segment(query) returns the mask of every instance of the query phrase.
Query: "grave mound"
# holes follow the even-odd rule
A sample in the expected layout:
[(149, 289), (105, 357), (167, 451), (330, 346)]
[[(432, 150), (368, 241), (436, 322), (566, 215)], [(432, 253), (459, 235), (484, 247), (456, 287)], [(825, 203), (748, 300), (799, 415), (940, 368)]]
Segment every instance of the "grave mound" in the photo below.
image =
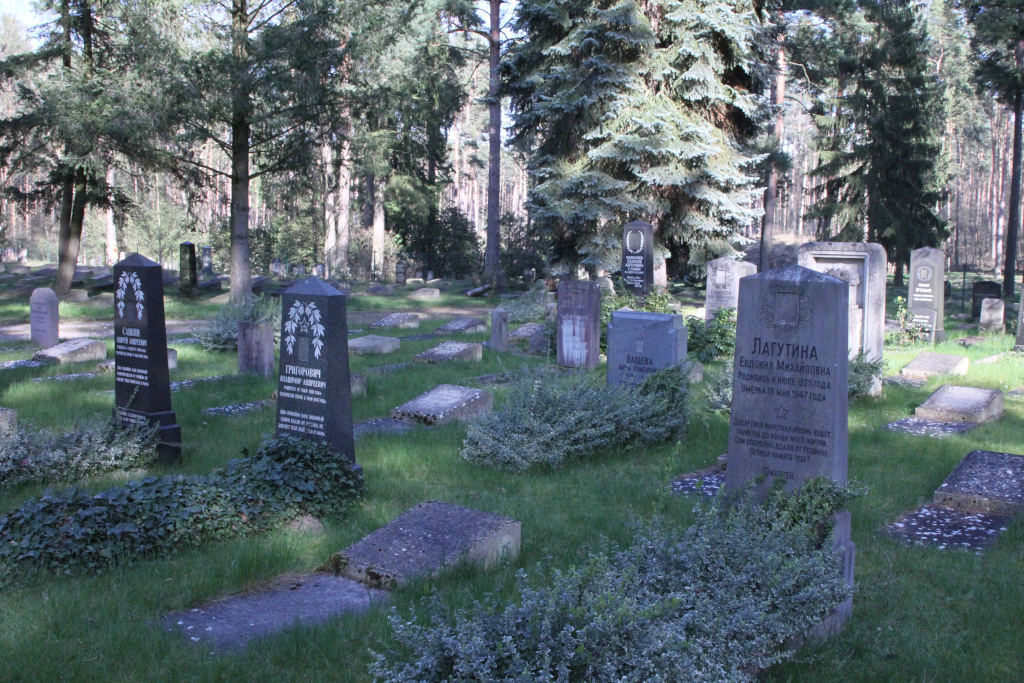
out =
[(403, 329), (418, 328), (420, 324), (420, 319), (418, 315), (407, 313), (393, 313), (371, 324), (372, 328), (396, 328)]
[(482, 345), (478, 343), (470, 343), (447, 341), (414, 356), (414, 360), (431, 363), (451, 361), (482, 361)]
[(464, 420), (479, 414), (490, 412), (493, 408), (493, 395), (487, 391), (447, 384), (442, 384), (391, 411), (390, 415), (392, 419), (423, 423), (427, 425), (439, 425), (460, 420)]
[(408, 298), (412, 300), (436, 300), (440, 299), (440, 290), (432, 287), (423, 287), (410, 294)]
[(353, 338), (348, 340), (348, 348), (350, 352), (358, 355), (375, 354), (384, 354), (391, 353), (399, 349), (400, 345), (400, 341), (396, 338), (377, 335), (368, 335), (363, 337)]
[(961, 509), (999, 515), (1014, 515), (1024, 512), (1024, 456), (1014, 454), (977, 450), (969, 453), (936, 491), (934, 497), (934, 503)]
[(969, 359), (964, 356), (923, 351), (913, 360), (900, 371), (901, 375), (922, 379), (926, 379), (936, 376), (947, 374), (958, 375), (962, 376), (967, 374), (969, 366)]
[(105, 360), (107, 352), (106, 342), (99, 340), (80, 338), (66, 341), (38, 352), (33, 358), (37, 361), (55, 363), (69, 363)]
[(915, 418), (944, 422), (956, 422), (979, 423), (996, 419), (1003, 414), (1003, 396), (1002, 391), (952, 385), (942, 385), (928, 399), (915, 410)]
[(487, 331), (486, 321), (478, 318), (458, 318), (447, 323), (437, 328), (436, 332), (443, 333), (455, 332), (468, 334), (477, 333), (482, 333)]

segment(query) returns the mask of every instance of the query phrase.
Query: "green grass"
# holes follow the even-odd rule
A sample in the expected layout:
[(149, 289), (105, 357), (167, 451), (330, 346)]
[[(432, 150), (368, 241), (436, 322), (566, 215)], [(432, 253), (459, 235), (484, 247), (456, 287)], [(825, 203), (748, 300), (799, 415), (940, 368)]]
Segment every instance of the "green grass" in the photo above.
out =
[[(530, 571), (542, 558), (567, 568), (603, 539), (627, 543), (633, 520), (658, 515), (686, 524), (694, 501), (668, 492), (673, 476), (708, 466), (726, 449), (728, 418), (713, 416), (692, 421), (684, 443), (610, 453), (559, 471), (516, 475), (466, 464), (457, 457), (465, 429), (457, 425), (399, 435), (373, 435), (357, 442), (357, 458), (366, 471), (367, 495), (350, 517), (326, 520), (323, 533), (281, 531), (215, 543), (168, 558), (141, 562), (98, 576), (43, 577), (0, 590), (0, 681), (369, 681), (370, 650), (382, 651), (390, 645), (386, 606), (318, 628), (302, 628), (254, 643), (243, 653), (214, 656), (159, 627), (160, 615), (258, 587), (283, 573), (312, 571), (329, 557), (419, 501), (438, 499), (511, 516), (523, 522), (523, 551), (511, 567), (487, 572), (462, 567), (395, 592), (391, 604), (404, 613), (432, 588), (457, 607), (498, 588), (520, 566)], [(1015, 524), (984, 554), (904, 546), (879, 534), (881, 527), (925, 501), (967, 452), (977, 448), (1023, 453), (1024, 403), (1009, 398), (1003, 420), (942, 441), (893, 433), (880, 427), (913, 411), (941, 382), (934, 380), (919, 390), (886, 385), (884, 397), (853, 402), (850, 413), (850, 475), (871, 492), (852, 503), (857, 588), (853, 618), (838, 639), (801, 651), (797, 661), (768, 670), (766, 681), (1019, 681), (1024, 664), (1024, 524)], [(273, 431), (272, 409), (232, 417), (213, 417), (200, 412), (205, 407), (268, 398), (276, 382), (250, 378), (206, 383), (172, 395), (185, 443), (183, 463), (174, 471), (205, 472), (258, 445), (261, 435)], [(0, 371), (0, 404), (18, 409), (20, 419), (58, 429), (78, 419), (110, 413), (114, 397), (99, 392), (113, 387), (112, 376), (69, 382), (27, 382), (31, 377), (92, 369), (63, 367)], [(419, 366), (387, 374), (368, 373), (368, 396), (353, 400), (355, 420), (375, 417), (442, 382), (463, 383), (476, 376), (541, 361), (485, 351), (483, 362)], [(972, 362), (1009, 348), (1013, 340), (1003, 336), (966, 351), (951, 340), (935, 350), (972, 357), (970, 373), (956, 383), (1006, 389), (1021, 386), (1024, 360), (1011, 356), (997, 365)], [(211, 354), (194, 345), (179, 345), (179, 365), (171, 380), (235, 373), (235, 354)], [(393, 355), (352, 356), (352, 372), (404, 361), (441, 340), (407, 342)], [(38, 486), (0, 493), (0, 510), (7, 510), (40, 491)], [(894, 373), (922, 349), (886, 350), (887, 373)], [(126, 478), (123, 474), (96, 478), (84, 484), (94, 490)], [(28, 345), (0, 353), (0, 361), (29, 355)], [(421, 333), (440, 324), (424, 321)], [(486, 335), (466, 335), (465, 340), (481, 341)]]

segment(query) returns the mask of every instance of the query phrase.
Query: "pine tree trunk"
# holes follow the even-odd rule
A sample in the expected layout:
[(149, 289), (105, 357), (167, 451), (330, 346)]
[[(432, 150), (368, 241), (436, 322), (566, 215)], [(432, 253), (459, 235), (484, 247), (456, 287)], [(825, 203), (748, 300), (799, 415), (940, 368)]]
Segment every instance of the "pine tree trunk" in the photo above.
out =
[[(118, 250), (116, 225), (113, 206), (111, 204), (106, 211), (106, 239), (105, 243), (106, 259), (106, 265), (111, 265), (117, 262)], [(114, 170), (112, 166), (109, 166), (106, 172), (106, 182), (108, 187), (113, 191), (114, 177)]]
[[(762, 222), (759, 269), (759, 273), (771, 269), (771, 257), (779, 173), (775, 163), (771, 162), (764, 197), (764, 214)], [(776, 58), (776, 73), (771, 84), (771, 103), (776, 112), (776, 117), (773, 127), (773, 135), (776, 145), (780, 145), (784, 129), (784, 115), (782, 107), (784, 103), (785, 89), (785, 77), (786, 59), (780, 35)]]
[(75, 178), (70, 177), (65, 180), (62, 192), (59, 222), (58, 257), (58, 270), (54, 290), (59, 294), (67, 292), (71, 285), (77, 260), (78, 244), (74, 245), (73, 258), (71, 252), (72, 232), (71, 227), (72, 207), (74, 198)]
[[(243, 82), (234, 82), (233, 86), (231, 134), (231, 196), (229, 221), (231, 228), (231, 304), (239, 305), (251, 298), (251, 280), (249, 228), (250, 198), (250, 143), (249, 98)], [(248, 59), (247, 38), (247, 27), (248, 17), (246, 0), (233, 0), (232, 9), (233, 51), (236, 67), (243, 67)], [(238, 73), (237, 78), (241, 79), (243, 75)]]
[(489, 45), (490, 49), (489, 108), (489, 159), (487, 201), (487, 238), (485, 252), (485, 275), (490, 278), (500, 267), (500, 198), (501, 104), (498, 92), (499, 84), (500, 28), (500, 0), (490, 0), (490, 22)]
[(903, 259), (897, 255), (895, 263), (894, 282), (893, 280), (894, 287), (902, 287), (904, 284), (904, 264)]
[[(1003, 297), (1014, 297), (1017, 246), (1017, 242), (1021, 220), (1021, 189), (1022, 143), (1022, 127), (1024, 115), (1024, 93), (1017, 91), (1014, 102), (1015, 114), (1013, 141), (1013, 156), (1011, 178), (1009, 222), (1006, 231), (1005, 260), (1003, 290)], [(1024, 41), (1018, 43), (1017, 50), (1017, 63), (1019, 68), (1024, 57)]]
[(373, 209), (372, 256), (372, 278), (379, 281), (383, 278), (385, 241), (385, 212), (384, 208), (385, 198), (385, 181), (380, 179), (374, 179)]

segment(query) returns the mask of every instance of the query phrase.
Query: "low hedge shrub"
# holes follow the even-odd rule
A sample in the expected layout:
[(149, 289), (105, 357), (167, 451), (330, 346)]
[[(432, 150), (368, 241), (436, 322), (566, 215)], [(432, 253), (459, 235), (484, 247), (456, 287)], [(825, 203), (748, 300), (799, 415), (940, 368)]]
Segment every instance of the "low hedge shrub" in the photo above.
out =
[(157, 429), (143, 425), (124, 428), (113, 424), (111, 420), (96, 419), (81, 423), (66, 432), (35, 431), (29, 424), (24, 424), (17, 430), (0, 435), (0, 488), (9, 488), (29, 483), (51, 484), (72, 482), (90, 476), (109, 472), (135, 469), (149, 464), (155, 457)]
[(632, 443), (659, 443), (684, 432), (686, 417), (687, 375), (682, 369), (674, 368), (651, 374), (642, 385), (613, 387), (595, 385), (593, 378), (581, 373), (560, 377), (551, 372), (535, 374), (513, 384), (504, 402), (494, 411), (470, 422), (461, 453), (463, 460), (486, 465), (498, 466), (520, 473), (538, 466), (557, 467), (586, 457), (601, 449), (623, 446)]
[(203, 326), (195, 330), (195, 335), (200, 341), (203, 348), (209, 351), (237, 351), (238, 335), (238, 323), (243, 321), (270, 322), (274, 327), (275, 343), (279, 343), (281, 315), (281, 301), (268, 296), (253, 297), (242, 305), (225, 305)]
[(436, 596), (424, 602), (426, 619), (402, 618), (394, 609), (390, 618), (398, 646), (386, 654), (375, 653), (374, 680), (385, 683), (546, 681), (598, 683), (628, 681), (754, 681), (760, 670), (791, 656), (790, 643), (801, 637), (850, 594), (841, 574), (839, 557), (813, 533), (814, 520), (781, 523), (770, 508), (748, 505), (731, 505), (721, 499), (696, 510), (695, 524), (678, 531), (656, 521), (640, 528), (629, 548), (620, 551), (591, 553), (586, 561), (564, 573), (541, 565), (533, 582), (522, 569), (517, 575), (517, 597), (505, 605), (494, 594), (452, 615)]
[(723, 357), (731, 358), (734, 354), (736, 335), (736, 309), (724, 307), (717, 310), (713, 319), (706, 322), (701, 318), (694, 316), (687, 316), (687, 347), (688, 355), (692, 356), (702, 363), (707, 363)]
[(75, 570), (101, 570), (113, 564), (166, 554), (213, 539), (264, 530), (304, 514), (320, 516), (343, 513), (361, 491), (361, 479), (355, 469), (326, 445), (287, 437), (265, 440), (256, 455), (233, 461), (207, 475), (173, 475), (146, 478), (93, 494), (75, 488), (59, 493), (46, 492), (0, 518), (0, 581), (35, 572), (69, 573)]

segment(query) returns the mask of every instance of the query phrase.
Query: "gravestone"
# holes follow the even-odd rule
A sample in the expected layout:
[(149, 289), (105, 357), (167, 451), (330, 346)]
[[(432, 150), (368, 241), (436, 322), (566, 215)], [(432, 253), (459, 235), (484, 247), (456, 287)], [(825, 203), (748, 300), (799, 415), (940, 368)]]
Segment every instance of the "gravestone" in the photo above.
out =
[(713, 320), (718, 309), (725, 307), (736, 308), (738, 304), (740, 278), (756, 273), (758, 268), (754, 264), (727, 257), (724, 257), (707, 262), (706, 299), (704, 316), (705, 322)]
[(240, 321), (238, 325), (238, 371), (240, 375), (251, 374), (266, 377), (272, 377), (274, 372), (274, 335), (273, 324), (269, 322), (245, 321)]
[(950, 299), (952, 295), (952, 289), (951, 284), (947, 279), (944, 283), (944, 299)]
[(457, 361), (482, 361), (482, 344), (446, 341), (434, 347), (414, 356), (414, 360), (430, 363)]
[(621, 273), (626, 289), (637, 296), (646, 296), (652, 289), (654, 274), (653, 249), (653, 225), (643, 221), (634, 221), (625, 225), (623, 229)]
[(434, 426), (467, 419), (491, 411), (493, 407), (493, 396), (489, 391), (447, 384), (443, 384), (390, 411), (390, 417), (396, 420), (411, 421)]
[(402, 286), (406, 285), (407, 274), (407, 264), (403, 259), (396, 262), (395, 270), (396, 274), (395, 281), (397, 285)]
[(392, 285), (373, 284), (366, 289), (366, 294), (380, 296), (388, 296), (392, 295), (394, 290)]
[(614, 283), (611, 278), (604, 276), (599, 276), (595, 280), (602, 291), (606, 292), (612, 295), (615, 295), (615, 290)]
[(536, 269), (534, 268), (524, 269), (523, 280), (525, 284), (528, 288), (531, 287), (536, 279)]
[(545, 321), (549, 323), (554, 323), (557, 321), (558, 313), (558, 306), (557, 302), (549, 302), (545, 304)]
[(276, 258), (271, 261), (270, 266), (270, 271), (272, 276), (283, 277), (285, 274), (283, 270), (283, 264), (281, 260)]
[(556, 329), (557, 361), (559, 366), (565, 367), (593, 369), (598, 366), (600, 351), (600, 289), (596, 282), (572, 280), (558, 282), (558, 296)]
[(477, 318), (457, 318), (437, 328), (435, 332), (442, 333), (456, 332), (470, 334), (486, 332), (487, 328), (485, 320)]
[(415, 291), (409, 295), (409, 299), (414, 300), (436, 300), (440, 298), (440, 289), (429, 287), (424, 287)]
[(912, 251), (910, 257), (910, 278), (908, 302), (908, 315), (919, 324), (932, 326), (933, 334), (933, 341), (940, 342), (946, 339), (944, 327), (945, 270), (945, 255), (943, 251), (932, 247), (924, 247)]
[(195, 247), (193, 243), (185, 241), (179, 245), (179, 294), (185, 298), (194, 298), (198, 293), (198, 276)]
[(355, 462), (347, 331), (346, 296), (319, 278), (311, 277), (294, 284), (282, 293), (282, 320), (276, 434), (293, 436), (325, 443), (350, 462)]
[(1005, 331), (1004, 316), (1005, 312), (1005, 304), (1002, 299), (990, 298), (986, 298), (982, 302), (978, 328), (980, 333), (994, 333), (1003, 334)]
[(208, 246), (203, 246), (201, 249), (201, 272), (205, 275), (213, 275), (212, 247)]
[(491, 312), (491, 323), (490, 350), (497, 352), (507, 352), (509, 343), (508, 313), (505, 309), (497, 308)]
[(504, 559), (512, 559), (518, 554), (521, 543), (521, 524), (514, 519), (437, 501), (429, 501), (415, 506), (379, 529), (328, 560), (327, 567), (339, 575), (365, 584), (371, 588), (395, 589), (417, 577), (432, 575), (446, 567), (461, 563), (477, 564), (487, 568)]
[(1003, 393), (997, 390), (951, 385), (943, 385), (933, 392), (931, 396), (915, 410), (915, 418), (940, 422), (956, 422), (979, 423), (997, 419), (1003, 414), (1004, 408)]
[(400, 348), (400, 340), (396, 338), (378, 335), (366, 335), (366, 336), (350, 339), (348, 341), (347, 347), (349, 351), (358, 355), (375, 354), (384, 354), (394, 352)]
[(299, 278), (306, 278), (306, 267), (304, 263), (300, 263), (296, 268), (296, 276)]
[(0, 434), (10, 434), (17, 431), (17, 411), (14, 409), (4, 407), (0, 407)]
[(84, 362), (106, 359), (106, 343), (101, 340), (82, 338), (77, 338), (62, 342), (54, 346), (41, 350), (34, 355), (33, 360), (57, 364)]
[(406, 288), (410, 290), (417, 290), (423, 288), (425, 284), (422, 278), (406, 278)]
[(900, 374), (909, 377), (924, 379), (947, 374), (963, 376), (967, 374), (969, 367), (969, 357), (923, 351), (901, 370)]
[(430, 281), (435, 279), (433, 271), (427, 271), (426, 280)]
[(163, 295), (163, 272), (158, 264), (138, 254), (131, 254), (114, 266), (113, 275), (116, 283), (114, 312), (115, 342), (115, 417), (125, 426), (143, 423), (159, 426), (157, 451), (161, 462), (175, 462), (181, 459), (181, 432), (172, 409)]
[(1000, 299), (1002, 296), (1002, 288), (1000, 283), (991, 281), (979, 281), (972, 284), (972, 302), (971, 317), (975, 319), (980, 319), (983, 301), (988, 298)]
[(685, 361), (687, 349), (687, 333), (683, 316), (654, 313), (646, 313), (627, 311), (617, 311), (612, 313), (607, 330), (607, 384), (611, 386), (642, 383), (649, 374), (666, 368), (679, 366)]
[[(763, 476), (755, 495), (762, 496), (775, 479), (783, 479), (786, 490), (793, 490), (812, 477), (826, 476), (840, 484), (847, 483), (848, 421), (849, 282), (795, 264), (742, 278), (740, 287), (726, 476), (726, 490), (735, 491)], [(850, 538), (850, 512), (842, 511), (833, 515), (835, 548), (843, 557), (843, 576), (852, 587), (855, 547)], [(837, 631), (852, 612), (852, 600), (848, 600), (825, 619), (823, 630)]]
[(32, 341), (45, 349), (57, 345), (59, 341), (59, 301), (53, 290), (49, 288), (36, 288), (30, 296), (30, 324)]
[(509, 334), (510, 340), (520, 341), (523, 340), (528, 340), (536, 334), (543, 334), (544, 330), (544, 324), (530, 322), (532, 323), (526, 323), (517, 328)]
[[(798, 261), (800, 265), (846, 281), (849, 286), (849, 312), (847, 318), (849, 326), (849, 353), (851, 360), (863, 351), (867, 361), (880, 361), (883, 357), (886, 290), (886, 251), (880, 244), (856, 242), (817, 242), (800, 245)], [(877, 396), (882, 389), (879, 381), (870, 393)]]
[(372, 323), (370, 327), (387, 329), (392, 328), (405, 329), (418, 328), (420, 325), (420, 318), (418, 315), (409, 313), (394, 313)]
[(313, 272), (314, 276), (323, 279), (326, 274), (326, 267), (324, 263), (319, 263), (314, 265)]
[(934, 503), (959, 509), (976, 511), (1000, 515), (1016, 515), (1024, 512), (1024, 456), (1014, 454), (975, 450), (967, 455), (934, 494)]

